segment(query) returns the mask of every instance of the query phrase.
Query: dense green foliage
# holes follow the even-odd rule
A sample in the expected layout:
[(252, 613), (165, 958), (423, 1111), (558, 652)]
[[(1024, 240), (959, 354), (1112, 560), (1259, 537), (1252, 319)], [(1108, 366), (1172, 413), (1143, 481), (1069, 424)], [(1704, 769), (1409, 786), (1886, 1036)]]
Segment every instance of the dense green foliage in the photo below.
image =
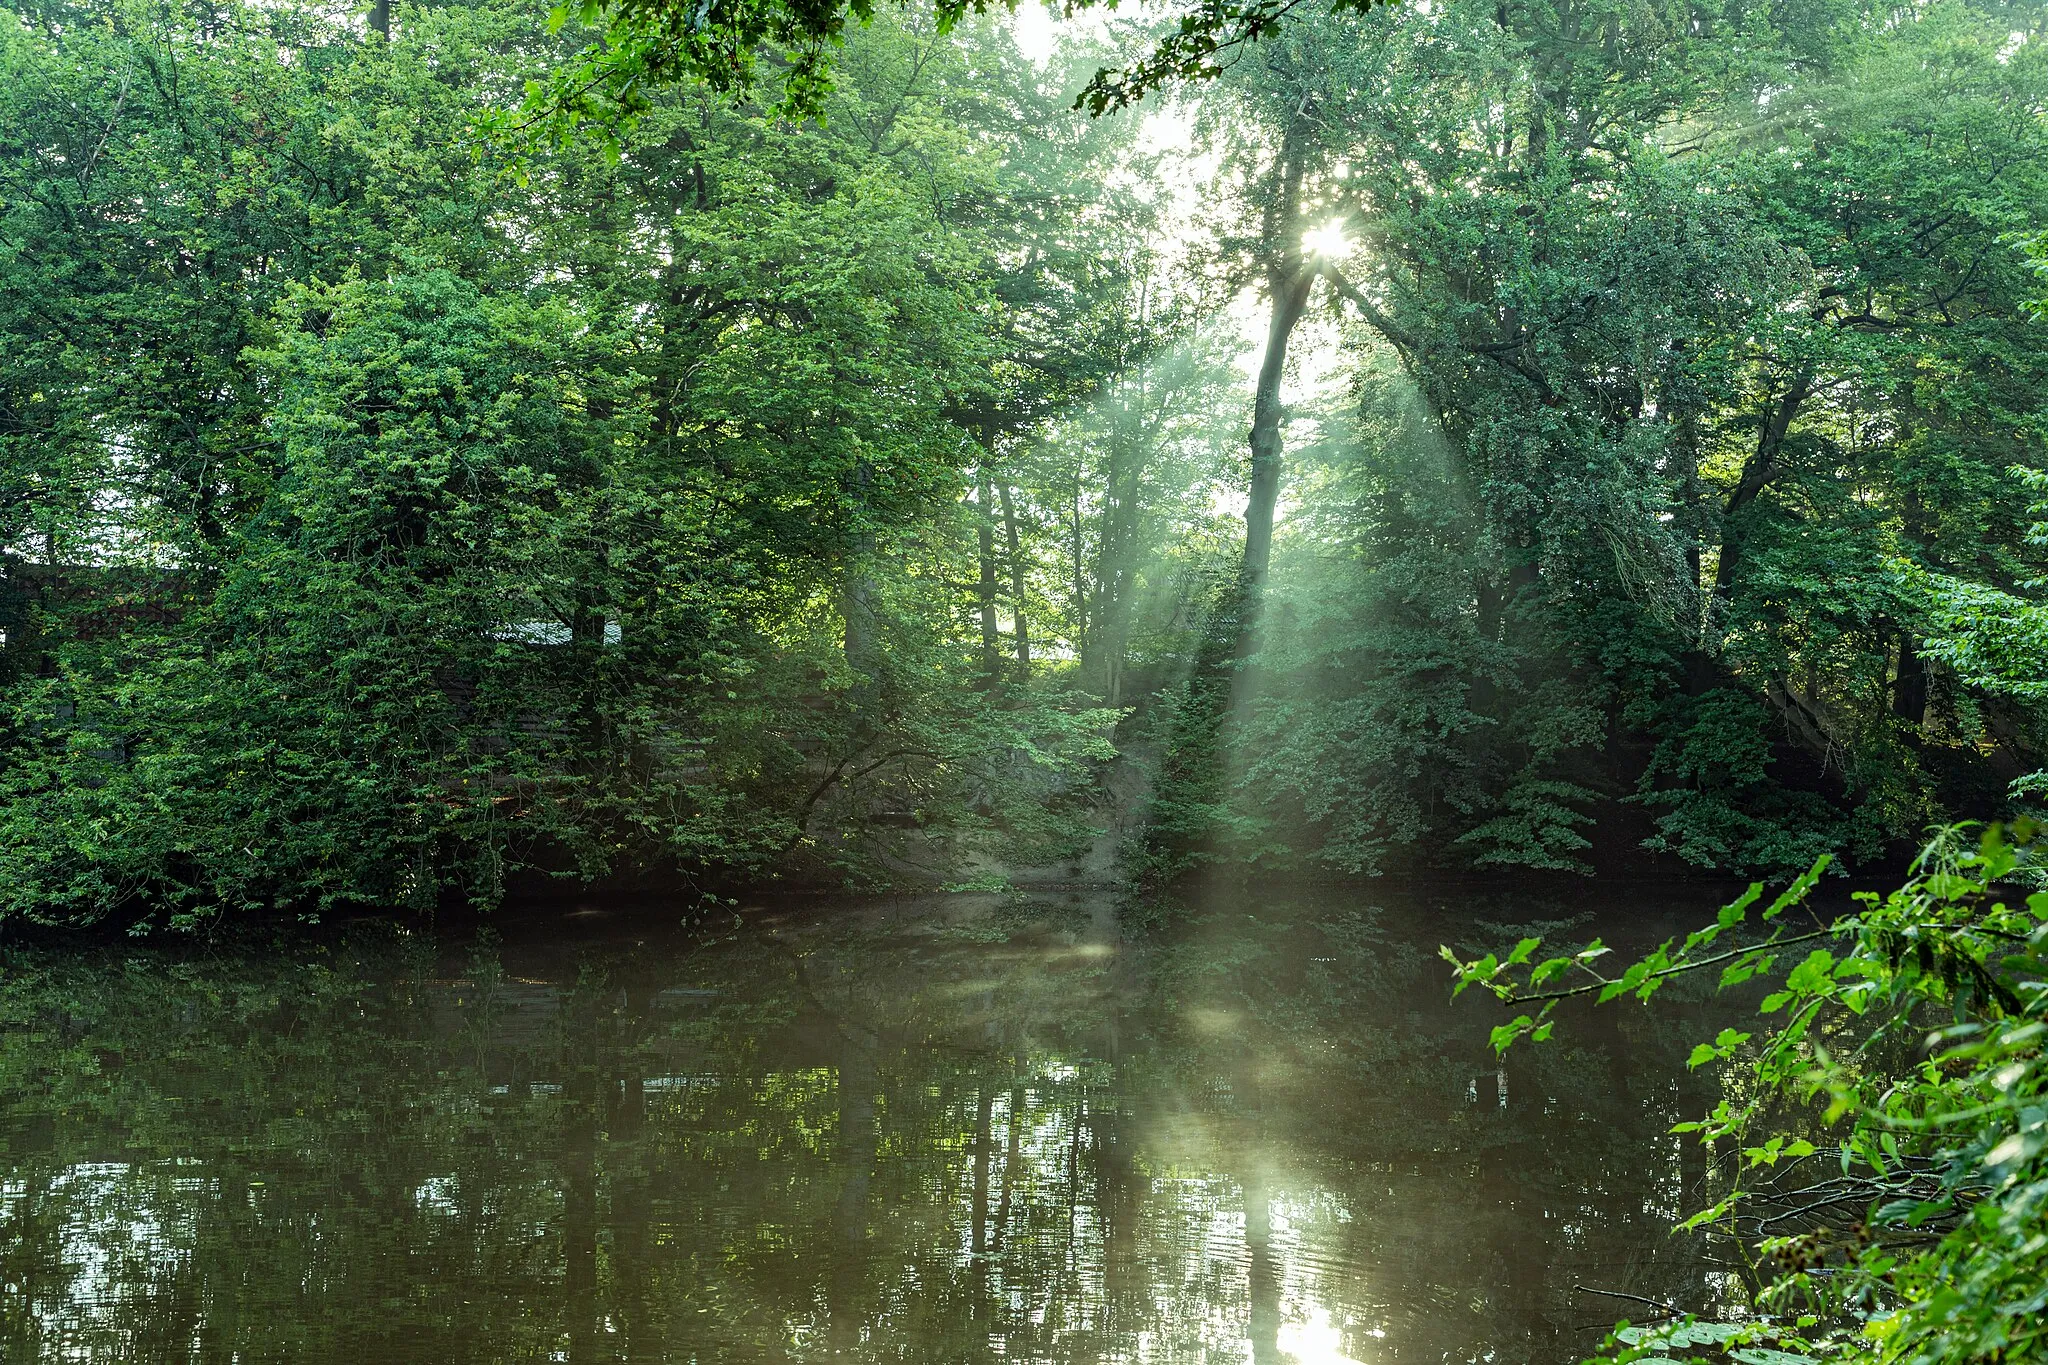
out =
[[(494, 901), (544, 877), (685, 889), (684, 908), (761, 883), (980, 885), (1098, 853), (1110, 797), (1144, 807), (1128, 852), (1140, 877), (1589, 872), (1621, 865), (1800, 875), (1754, 925), (1760, 890), (1611, 977), (1596, 945), (1539, 962), (1537, 938), (1456, 971), (1520, 1008), (1495, 1045), (1550, 1036), (1560, 1000), (1638, 994), (1711, 966), (1727, 989), (1772, 982), (1766, 1037), (1729, 1029), (1694, 1052), (1724, 1096), (1699, 1123), (1714, 1201), (1691, 1222), (1729, 1244), (1728, 1319), (1618, 1332), (1615, 1360), (2025, 1360), (2048, 1352), (2042, 1049), (2048, 915), (2032, 807), (2048, 796), (2048, 7), (2041, 0), (1791, 1), (1441, 0), (1404, 6), (1215, 0), (1156, 23), (1106, 23), (1039, 56), (1002, 6), (646, 0), (535, 8), (379, 1), (364, 15), (301, 0), (14, 0), (0, 18), (0, 924), (200, 925), (215, 916)], [(1898, 892), (1795, 928), (1827, 867), (1865, 867), (1960, 819), (1999, 822), (1940, 837)], [(596, 1069), (574, 1064), (587, 1094), (513, 1119), (573, 1133), (562, 1182), (595, 1265)], [(250, 986), (250, 1011), (362, 1012), (363, 981), (314, 974)], [(839, 1123), (873, 1164), (874, 1048), (836, 1059)], [(749, 1106), (786, 1131), (825, 1123), (817, 1084), (763, 1072)], [(458, 1110), (480, 1079), (429, 1046), (409, 1053), (434, 1101), (389, 1127)], [(1359, 969), (1383, 941), (1343, 920), (1280, 929)], [(10, 1038), (61, 1012), (50, 996), (133, 991), (126, 981), (28, 983)], [(923, 1082), (902, 1087), (906, 1143), (960, 1142), (954, 1098), (916, 1118)], [(995, 1093), (1022, 1061), (970, 1066), (983, 1185)], [(1283, 1005), (1323, 1048), (1349, 1025), (1338, 993)], [(80, 1027), (119, 1041), (173, 1027), (149, 1006)], [(0, 1047), (23, 1092), (58, 1084), (34, 1047)], [(1223, 968), (1249, 998), (1277, 967), (1242, 943)], [(1070, 1239), (1083, 1124), (1050, 1113), (1046, 1133), (1068, 1133)], [(995, 1303), (980, 1282), (955, 1295), (974, 1327)], [(1175, 81), (1182, 101), (1143, 119), (1131, 105)], [(384, 1004), (411, 1029), (426, 988)], [(791, 1018), (819, 998), (771, 991)]]
[(1764, 888), (1758, 883), (1708, 925), (1614, 972), (1600, 943), (1538, 962), (1540, 939), (1523, 939), (1507, 957), (1458, 962), (1459, 991), (1477, 983), (1513, 1006), (1536, 1006), (1494, 1031), (1497, 1048), (1552, 1035), (1558, 1003), (1578, 995), (1649, 1000), (1670, 979), (1719, 966), (1722, 990), (1770, 980), (1759, 1011), (1771, 1020), (1760, 1035), (1729, 1027), (1694, 1049), (1689, 1066), (1721, 1068), (1723, 1096), (1708, 1116), (1675, 1129), (1697, 1134), (1711, 1154), (1713, 1202), (1682, 1225), (1723, 1235), (1755, 1284), (1758, 1315), (1741, 1323), (1684, 1321), (1618, 1333), (1616, 1359), (1933, 1362), (2037, 1359), (2048, 1336), (2048, 1238), (2048, 1082), (2040, 1042), (2048, 1030), (2048, 892), (2041, 892), (2036, 825), (2004, 830), (1953, 830), (1928, 847), (1907, 884), (1885, 896), (1867, 892), (1848, 916), (1800, 915), (1823, 869), (1820, 863), (1760, 912), (1762, 935), (1739, 941)]
[(1226, 689), (1194, 681), (1174, 717), (1180, 758), (1163, 789), (1155, 864), (1169, 871), (1207, 858), (1356, 873), (1446, 843), (1478, 865), (1572, 869), (1636, 842), (1707, 869), (1800, 868), (1828, 850), (1864, 859), (1914, 839), (1928, 820), (2001, 810), (2010, 784), (2043, 766), (2037, 618), (2042, 545), (2027, 508), (2048, 429), (2048, 347), (2027, 303), (2039, 290), (2019, 245), (2048, 212), (2048, 77), (2040, 7), (1949, 3), (1882, 17), (1824, 4), (1744, 11), (1454, 3), (1291, 27), (1233, 68), (1206, 99), (1225, 158), (1223, 257), (1263, 280), (1271, 305), (1268, 361), (1300, 320), (1333, 310), (1358, 353), (1348, 396), (1324, 402), (1313, 436), (1285, 457), (1295, 492), (1278, 525), (1260, 635), (1246, 641), (1246, 610), (1222, 611), (1252, 665)]
[(1027, 842), (1067, 838), (1056, 796), (1103, 726), (1088, 707), (987, 685), (971, 631), (974, 518), (959, 494), (992, 441), (1066, 390), (1086, 391), (1129, 342), (1087, 319), (1118, 304), (1143, 252), (1103, 265), (1098, 244), (1143, 226), (1102, 214), (1117, 127), (1069, 120), (1057, 90), (1001, 40), (880, 29), (844, 61), (829, 128), (794, 126), (687, 91), (649, 110), (618, 161), (578, 148), (507, 171), (477, 143), (476, 120), (559, 54), (534, 14), (456, 8), (407, 12), (389, 44), (291, 6), (198, 11), (119, 5), (25, 10), (5, 21), (5, 427), (9, 710), (1, 772), (7, 913), (50, 919), (234, 905), (428, 902), (449, 885), (486, 897), (519, 865), (582, 872), (880, 865), (840, 836), (891, 822), (969, 830), (996, 820)]
[[(1137, 27), (1031, 59), (1016, 28), (957, 9), (819, 12), (819, 65), (722, 63), (796, 12), (747, 6), (627, 83), (586, 67), (630, 57), (601, 22), (670, 22), (666, 6), (583, 15), (419, 6), (359, 18), (293, 5), (17, 4), (0, 28), (0, 915), (62, 920), (488, 899), (525, 874), (680, 879), (707, 890), (775, 876), (870, 883), (999, 879), (1016, 864), (1072, 858), (1102, 821), (1092, 807), (1113, 738), (1155, 773), (1141, 868), (1164, 876), (1205, 864), (1351, 876), (1405, 865), (1584, 872), (1648, 855), (1711, 871), (1791, 869), (1905, 851), (1930, 820), (2000, 815), (2041, 787), (2048, 355), (2036, 265), (2048, 230), (2048, 101), (2040, 6), (1948, 0), (1903, 14), (1820, 2), (1727, 13), (1577, 3), (1215, 11), (1260, 40), (1142, 74), (1159, 34)], [(1162, 117), (1071, 107), (1088, 73), (1210, 76)], [(565, 79), (612, 103), (600, 137), (535, 137)]]
[[(650, 92), (685, 81), (697, 81), (722, 94), (769, 95), (780, 112), (806, 117), (829, 111), (848, 38), (877, 21), (874, 0), (561, 0), (550, 15), (556, 28), (574, 18), (601, 28), (604, 38), (529, 87), (516, 119), (521, 128), (544, 124), (561, 135), (591, 124), (610, 133), (631, 124), (650, 107)], [(1073, 103), (1094, 113), (1124, 109), (1179, 81), (1214, 78), (1244, 48), (1273, 34), (1307, 0), (1199, 0), (1165, 22), (1147, 51), (1120, 65), (1099, 67)], [(934, 0), (929, 9), (942, 34), (971, 16), (1014, 11), (1031, 0)], [(1043, 0), (1068, 18), (1090, 10), (1116, 10), (1118, 0)], [(1375, 0), (1328, 0), (1329, 13), (1369, 10)], [(389, 0), (377, 0), (371, 24), (389, 32)], [(775, 74), (763, 81), (764, 64)]]

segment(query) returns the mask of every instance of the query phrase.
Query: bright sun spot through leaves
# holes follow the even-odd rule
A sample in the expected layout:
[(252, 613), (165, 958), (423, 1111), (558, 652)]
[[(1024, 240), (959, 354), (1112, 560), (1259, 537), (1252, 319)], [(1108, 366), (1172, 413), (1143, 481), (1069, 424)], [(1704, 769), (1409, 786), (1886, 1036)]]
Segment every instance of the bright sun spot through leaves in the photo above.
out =
[(1326, 223), (1306, 231), (1303, 235), (1303, 251), (1311, 257), (1335, 260), (1343, 256), (1349, 247), (1343, 219), (1333, 219)]

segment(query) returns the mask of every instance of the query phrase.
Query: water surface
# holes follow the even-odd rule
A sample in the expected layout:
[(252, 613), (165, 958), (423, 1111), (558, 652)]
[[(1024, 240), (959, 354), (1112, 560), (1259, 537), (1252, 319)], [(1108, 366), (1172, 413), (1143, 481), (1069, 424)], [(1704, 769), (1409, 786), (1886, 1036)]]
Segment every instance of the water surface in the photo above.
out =
[[(1118, 934), (1107, 900), (1060, 894), (758, 909), (714, 936), (680, 931), (646, 910), (512, 917), (484, 936), (360, 924), (319, 946), (8, 952), (0, 985), (0, 1355), (8, 1361), (347, 1363), (890, 1361), (1563, 1363), (1595, 1347), (1599, 1324), (1641, 1307), (1593, 1288), (1713, 1310), (1731, 1290), (1670, 1223), (1702, 1195), (1699, 1158), (1665, 1131), (1710, 1101), (1682, 1077), (1685, 1050), (1715, 1022), (1701, 1005), (1611, 1008), (1569, 1024), (1566, 1043), (1496, 1062), (1485, 1041), (1499, 1007), (1449, 999), (1438, 943), (1492, 947), (1567, 909), (1525, 896), (1412, 904), (1352, 895), (1277, 904), (1231, 897), (1183, 911), (1167, 934)], [(1568, 934), (1654, 935), (1706, 910), (1696, 894), (1674, 911), (1626, 895)]]

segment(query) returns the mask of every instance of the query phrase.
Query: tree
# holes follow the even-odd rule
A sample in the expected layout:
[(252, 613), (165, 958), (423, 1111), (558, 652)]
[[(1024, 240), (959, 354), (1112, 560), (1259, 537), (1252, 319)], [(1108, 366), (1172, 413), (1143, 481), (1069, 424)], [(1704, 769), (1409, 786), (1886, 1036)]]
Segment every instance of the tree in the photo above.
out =
[[(1999, 800), (1998, 774), (2027, 770), (2038, 732), (2007, 700), (1929, 701), (1968, 693), (1930, 667), (1894, 562), (1922, 562), (1948, 534), (2000, 591), (2028, 571), (2019, 487), (2003, 472), (2039, 439), (2025, 414), (2044, 391), (2026, 337), (2024, 270), (2003, 239), (2026, 233), (2043, 195), (2004, 180), (2042, 162), (2033, 108), (2039, 45), (2012, 42), (2004, 15), (1952, 7), (1879, 35), (1822, 9), (1740, 21), (1519, 5), (1300, 21), (1244, 59), (1217, 84), (1271, 101), (1253, 122), (1271, 140), (1299, 112), (1328, 175), (1314, 220), (1343, 222), (1353, 246), (1317, 268), (1354, 327), (1400, 360), (1400, 379), (1367, 368), (1359, 386), (1367, 414), (1410, 383), (1445, 442), (1427, 456), (1439, 524), (1465, 539), (1431, 548), (1434, 593), (1464, 584), (1464, 605), (1393, 641), (1357, 615), (1333, 633), (1328, 605), (1300, 605), (1319, 637), (1274, 637), (1264, 672), (1266, 718), (1201, 747), (1240, 754), (1230, 846), (1360, 868), (1442, 824), (1479, 863), (1586, 868), (1584, 825), (1627, 829), (1638, 806), (1654, 823), (1632, 837), (1703, 866), (1796, 867), (1847, 843), (1868, 857), (1933, 815)], [(1384, 498), (1346, 512), (1298, 510), (1314, 594), (1412, 555)], [(1399, 466), (1420, 445), (1389, 453), (1375, 434), (1332, 456)], [(1745, 595), (1747, 568), (1775, 534), (1782, 557)], [(1815, 500), (1774, 521), (1780, 487), (1792, 499), (1803, 466)], [(1777, 144), (1754, 145), (1761, 109)], [(1369, 704), (1387, 674), (1408, 680)], [(1284, 184), (1257, 202), (1286, 205)]]
[[(822, 112), (834, 87), (835, 60), (852, 32), (875, 21), (877, 10), (870, 0), (797, 5), (784, 0), (718, 0), (685, 8), (666, 0), (623, 0), (615, 5), (583, 0), (557, 6), (552, 21), (559, 28), (573, 15), (583, 24), (602, 25), (602, 37), (529, 93), (516, 126), (527, 128), (542, 122), (563, 134), (593, 119), (602, 125), (635, 118), (649, 106), (652, 91), (692, 79), (725, 96), (752, 92), (761, 82), (760, 67), (770, 67), (778, 111), (801, 118)], [(1121, 68), (1101, 67), (1076, 102), (1099, 114), (1131, 105), (1172, 82), (1213, 77), (1238, 51), (1274, 33), (1304, 0), (1205, 0), (1181, 12), (1146, 57)], [(989, 0), (937, 0), (930, 13), (942, 35), (971, 15), (984, 15), (998, 7)], [(1333, 0), (1331, 13), (1368, 9), (1373, 0)], [(1066, 12), (1093, 8), (1098, 0), (1080, 0)]]
[(1002, 35), (877, 26), (848, 52), (832, 130), (761, 118), (699, 88), (663, 92), (615, 162), (585, 146), (526, 159), (519, 180), (465, 148), (480, 108), (551, 53), (528, 16), (400, 9), (389, 44), (292, 8), (201, 18), (110, 6), (106, 25), (17, 25), (6, 32), (19, 143), (3, 196), (10, 236), (35, 248), (7, 258), (13, 347), (0, 375), (20, 424), (4, 436), (19, 506), (10, 527), (6, 786), (13, 912), (53, 919), (494, 896), (511, 876), (667, 873), (710, 880), (793, 864), (818, 875), (881, 875), (891, 842), (945, 863), (955, 836), (1056, 844), (1074, 831), (1064, 794), (1100, 746), (1101, 716), (1057, 699), (1006, 709), (981, 692), (960, 609), (964, 474), (983, 460), (957, 416), (979, 405), (1002, 339), (997, 224), (1034, 218), (1081, 260), (1092, 200), (984, 177), (944, 107), (971, 98), (957, 76), (974, 41), (1000, 54)]

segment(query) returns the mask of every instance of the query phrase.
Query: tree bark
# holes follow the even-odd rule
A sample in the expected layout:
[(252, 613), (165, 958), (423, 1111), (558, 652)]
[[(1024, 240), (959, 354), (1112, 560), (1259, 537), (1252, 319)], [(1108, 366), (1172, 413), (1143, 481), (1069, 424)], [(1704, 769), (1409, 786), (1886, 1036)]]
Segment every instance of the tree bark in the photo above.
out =
[(1031, 653), (1026, 607), (1026, 571), (1021, 549), (1021, 539), (1010, 485), (1005, 481), (998, 481), (997, 489), (1004, 522), (1011, 583), (1011, 594), (1017, 682), (1028, 683), (1031, 672)]
[(1917, 727), (1924, 723), (1928, 700), (1928, 673), (1925, 660), (1918, 656), (1910, 632), (1900, 629), (1898, 640), (1898, 660), (1892, 700), (1894, 715)]
[(873, 476), (872, 468), (864, 461), (857, 466), (852, 479), (856, 528), (851, 538), (842, 589), (842, 614), (844, 625), (844, 655), (851, 669), (864, 680), (864, 686), (872, 691), (879, 680), (877, 645), (875, 587), (870, 573), (877, 539), (868, 521), (868, 496)]
[(979, 566), (977, 589), (982, 647), (982, 664), (985, 687), (994, 688), (1001, 676), (1001, 642), (996, 606), (998, 588), (993, 519), (991, 481), (985, 464), (977, 472), (977, 531)]
[(1715, 597), (1723, 602), (1729, 599), (1744, 564), (1744, 530), (1740, 519), (1780, 471), (1779, 458), (1792, 422), (1806, 399), (1812, 395), (1815, 373), (1810, 367), (1800, 372), (1788, 389), (1772, 405), (1761, 428), (1757, 447), (1747, 461), (1724, 509), (1722, 541), (1716, 574)]
[[(1070, 579), (1075, 641), (1083, 646), (1092, 638), (1090, 609), (1091, 603), (1085, 578), (1084, 543), (1081, 479), (1077, 463), (1072, 495), (1070, 525)], [(1083, 659), (1083, 671), (1085, 677), (1087, 661)]]
[(1283, 466), (1281, 383), (1292, 334), (1304, 314), (1316, 271), (1297, 260), (1290, 275), (1276, 271), (1266, 345), (1255, 389), (1253, 422), (1250, 433), (1251, 469), (1243, 563), (1244, 587), (1255, 598), (1263, 589), (1269, 569), (1274, 519)]
[(1273, 198), (1262, 223), (1262, 243), (1270, 308), (1267, 338), (1255, 389), (1253, 419), (1249, 437), (1251, 468), (1240, 591), (1239, 652), (1244, 653), (1254, 626), (1269, 567), (1274, 518), (1282, 474), (1282, 386), (1291, 336), (1305, 312), (1318, 269), (1303, 253), (1300, 195), (1304, 169), (1298, 128), (1290, 125), (1283, 142)]

